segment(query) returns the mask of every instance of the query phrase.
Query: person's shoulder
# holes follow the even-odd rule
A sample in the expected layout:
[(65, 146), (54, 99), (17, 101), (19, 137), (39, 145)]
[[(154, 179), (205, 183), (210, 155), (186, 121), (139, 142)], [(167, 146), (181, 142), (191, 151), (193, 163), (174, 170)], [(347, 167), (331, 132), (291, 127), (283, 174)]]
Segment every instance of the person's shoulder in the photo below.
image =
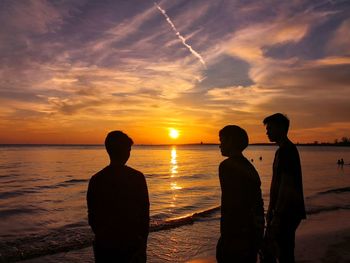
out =
[(292, 153), (297, 153), (298, 151), (297, 147), (293, 142), (289, 141), (289, 142), (285, 144), (281, 147), (279, 149), (280, 152), (285, 154)]
[(228, 171), (233, 172), (231, 171), (239, 170), (241, 166), (241, 164), (240, 160), (236, 160), (231, 158), (228, 158), (224, 160), (220, 163), (219, 169), (223, 171)]
[(140, 177), (144, 177), (144, 174), (141, 172), (131, 167), (127, 166), (124, 167), (124, 168), (127, 174), (133, 176)]
[(231, 164), (232, 166), (231, 162), (232, 161), (228, 158), (224, 160), (220, 163), (219, 167), (220, 169), (224, 169), (230, 166)]
[(290, 154), (294, 155), (298, 155), (298, 151), (297, 147), (294, 143), (290, 142), (291, 143), (288, 143), (286, 147), (286, 151)]
[(103, 177), (108, 173), (108, 166), (104, 168), (93, 175), (91, 176), (90, 181), (91, 182), (98, 180)]

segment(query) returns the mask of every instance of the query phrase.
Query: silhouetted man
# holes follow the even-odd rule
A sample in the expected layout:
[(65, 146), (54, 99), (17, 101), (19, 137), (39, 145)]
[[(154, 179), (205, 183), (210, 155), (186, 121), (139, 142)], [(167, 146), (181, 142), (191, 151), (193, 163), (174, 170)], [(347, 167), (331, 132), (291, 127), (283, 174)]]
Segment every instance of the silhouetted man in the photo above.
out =
[(264, 247), (263, 254), (264, 262), (275, 262), (277, 258), (280, 263), (291, 262), (295, 262), (294, 254), (295, 240), (295, 232), (302, 219), (306, 218), (303, 193), (301, 168), (299, 155), (296, 146), (288, 139), (287, 135), (289, 127), (289, 119), (284, 115), (279, 112), (264, 119), (263, 122), (266, 127), (268, 139), (272, 142), (276, 142), (279, 147), (275, 154), (273, 166), (273, 173), (270, 191), (270, 201), (267, 214), (267, 226), (264, 241)]
[(147, 187), (144, 175), (140, 172), (125, 165), (130, 155), (131, 148), (133, 141), (127, 135), (120, 131), (112, 131), (107, 136), (105, 140), (105, 146), (110, 158), (110, 164), (90, 178), (87, 195), (88, 215), (89, 223), (95, 235), (94, 248), (95, 262), (146, 262), (146, 255), (147, 239), (149, 231), (149, 200)]
[(228, 158), (221, 162), (219, 169), (219, 176), (222, 193), (221, 200), (221, 216), (220, 229), (221, 235), (217, 245), (217, 251), (216, 258), (219, 263), (226, 262), (247, 263), (256, 262), (258, 250), (262, 239), (264, 226), (264, 213), (263, 202), (260, 188), (261, 184), (259, 176), (253, 165), (243, 156), (242, 152), (248, 145), (248, 137), (246, 131), (239, 127), (234, 125), (225, 126), (219, 133), (221, 153)]

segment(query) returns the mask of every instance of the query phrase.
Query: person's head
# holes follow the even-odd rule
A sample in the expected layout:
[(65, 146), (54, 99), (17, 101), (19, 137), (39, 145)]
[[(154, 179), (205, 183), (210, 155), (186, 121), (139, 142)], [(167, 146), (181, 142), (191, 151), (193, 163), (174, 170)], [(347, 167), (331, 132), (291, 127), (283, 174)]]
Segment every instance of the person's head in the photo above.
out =
[(266, 127), (266, 133), (268, 137), (271, 142), (279, 142), (285, 138), (287, 137), (288, 130), (289, 128), (289, 124), (290, 122), (286, 115), (279, 113), (277, 113), (267, 117), (263, 120), (263, 123)]
[(222, 155), (228, 157), (236, 153), (241, 153), (248, 145), (249, 140), (246, 131), (240, 127), (235, 125), (229, 125), (221, 129), (219, 133), (220, 141), (220, 147)]
[(110, 132), (109, 132), (105, 140), (105, 147), (110, 158), (111, 162), (112, 162), (124, 165), (126, 163), (130, 156), (131, 147), (133, 144), (133, 142), (131, 138), (121, 131), (112, 131)]

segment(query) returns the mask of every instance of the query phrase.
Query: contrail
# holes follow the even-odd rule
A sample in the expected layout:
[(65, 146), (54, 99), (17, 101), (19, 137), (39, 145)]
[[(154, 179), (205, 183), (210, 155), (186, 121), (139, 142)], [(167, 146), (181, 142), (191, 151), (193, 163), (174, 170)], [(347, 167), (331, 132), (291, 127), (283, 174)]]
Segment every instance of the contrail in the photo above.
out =
[(156, 3), (153, 4), (157, 7), (157, 8), (163, 15), (166, 19), (166, 20), (170, 25), (173, 30), (176, 34), (178, 38), (182, 41), (183, 45), (188, 48), (189, 51), (195, 56), (196, 56), (203, 65), (206, 66), (206, 64), (201, 55), (193, 49), (190, 45), (186, 43), (186, 39), (184, 38), (176, 28), (175, 26), (169, 17), (166, 13), (164, 9), (163, 9)]

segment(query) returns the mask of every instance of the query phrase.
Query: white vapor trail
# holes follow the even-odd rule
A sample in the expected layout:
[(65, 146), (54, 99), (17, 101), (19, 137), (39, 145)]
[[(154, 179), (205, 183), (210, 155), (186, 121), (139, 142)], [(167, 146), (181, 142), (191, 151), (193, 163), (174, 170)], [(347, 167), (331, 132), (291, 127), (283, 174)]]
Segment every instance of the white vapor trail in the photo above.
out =
[(201, 63), (205, 66), (206, 66), (206, 64), (204, 60), (200, 54), (193, 49), (190, 45), (186, 43), (186, 40), (180, 33), (176, 28), (175, 26), (169, 17), (166, 13), (166, 11), (160, 7), (157, 3), (154, 3), (154, 4), (157, 8), (163, 15), (166, 19), (166, 20), (170, 25), (173, 30), (176, 34), (178, 38), (182, 41), (183, 45), (188, 48), (188, 49), (194, 56), (198, 58)]

